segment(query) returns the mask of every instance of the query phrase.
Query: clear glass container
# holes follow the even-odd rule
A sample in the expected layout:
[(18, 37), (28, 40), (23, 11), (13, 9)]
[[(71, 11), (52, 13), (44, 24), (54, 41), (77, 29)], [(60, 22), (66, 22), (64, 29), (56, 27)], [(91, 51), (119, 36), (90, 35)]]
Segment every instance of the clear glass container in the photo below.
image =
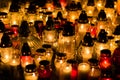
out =
[(76, 80), (77, 78), (77, 62), (76, 61), (72, 59), (68, 59), (62, 66), (60, 70), (61, 70), (60, 77), (61, 75), (60, 80)]
[(43, 44), (42, 47), (46, 50), (46, 54), (45, 52), (46, 56), (45, 54), (46, 60), (47, 60), (51, 63), (53, 56), (53, 52), (54, 54), (52, 46), (49, 44)]
[(45, 54), (46, 56), (46, 50), (43, 48), (39, 48), (38, 50), (37, 48), (35, 55), (34, 60), (37, 67), (39, 67), (39, 62), (42, 60), (46, 60)]
[(24, 74), (25, 80), (38, 80), (38, 73), (35, 65), (34, 64), (30, 64), (26, 66), (25, 69)]
[(0, 49), (1, 55), (1, 61), (6, 64), (10, 64), (9, 63), (12, 59), (13, 54), (12, 56), (13, 53), (12, 50), (13, 52), (12, 43), (9, 36), (8, 37), (8, 33), (4, 33), (1, 39)]
[(55, 64), (55, 68), (56, 72), (55, 73), (58, 77), (59, 79), (60, 77), (61, 69), (62, 65), (66, 62), (66, 54), (64, 53), (57, 53), (56, 56), (54, 63)]
[(94, 43), (93, 42), (92, 38), (89, 32), (86, 32), (86, 33), (83, 40), (82, 40), (81, 53), (81, 54), (83, 58), (83, 62), (88, 62), (88, 59), (92, 58), (93, 48)]
[(90, 58), (92, 59), (89, 59), (90, 66), (91, 66), (89, 74), (89, 80), (99, 80), (101, 75), (101, 71), (98, 64), (98, 60), (96, 59)]
[(78, 66), (78, 80), (88, 80), (89, 73), (90, 69), (90, 65), (87, 63), (80, 63)]

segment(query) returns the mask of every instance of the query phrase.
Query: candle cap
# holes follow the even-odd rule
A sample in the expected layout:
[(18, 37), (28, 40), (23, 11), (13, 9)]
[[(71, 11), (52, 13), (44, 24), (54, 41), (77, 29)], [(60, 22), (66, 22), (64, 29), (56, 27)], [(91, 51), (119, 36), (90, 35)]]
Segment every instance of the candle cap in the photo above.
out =
[(60, 60), (66, 59), (66, 54), (64, 53), (57, 53), (56, 56), (57, 59)]
[(94, 6), (95, 5), (94, 0), (88, 0), (87, 6)]
[(96, 60), (98, 59), (92, 58), (87, 61), (89, 61), (91, 65), (95, 66), (99, 64), (97, 63), (100, 61)]
[(115, 35), (120, 35), (120, 25), (116, 26), (116, 27), (113, 33)]
[(63, 18), (62, 12), (60, 10), (57, 14), (57, 17), (55, 18), (62, 20)]
[(75, 2), (76, 1), (72, 1), (69, 5), (66, 6), (66, 9), (72, 11), (76, 11), (77, 10), (77, 6)]
[(45, 66), (47, 66), (51, 63), (47, 60), (43, 60), (39, 62), (39, 64)]
[(29, 46), (27, 42), (25, 42), (25, 44), (24, 42), (21, 50), (22, 56), (30, 56), (31, 55), (31, 51)]
[(49, 44), (43, 44), (42, 47), (45, 48), (51, 48), (53, 47)]
[(36, 72), (36, 65), (32, 64), (30, 64), (25, 67), (25, 72), (30, 73)]
[(55, 29), (54, 26), (54, 22), (52, 17), (50, 16), (49, 16), (47, 21), (46, 24), (45, 30), (51, 30)]
[(1, 39), (0, 47), (4, 48), (11, 47), (12, 47), (12, 43), (8, 34), (9, 33), (4, 33)]
[(34, 23), (35, 28), (38, 34), (40, 31), (40, 30), (43, 31), (43, 21), (39, 20), (36, 20)]
[(77, 2), (76, 7), (77, 5), (77, 10), (82, 10), (82, 6), (80, 2)]
[(87, 14), (85, 10), (82, 10), (81, 14), (80, 14), (78, 22), (84, 24), (88, 23), (88, 19)]
[(98, 19), (97, 17), (98, 21), (106, 21), (107, 19), (106, 14), (104, 10), (100, 10), (100, 12), (98, 14)]
[(3, 18), (6, 18), (8, 14), (5, 12), (0, 12), (0, 16)]
[(114, 8), (114, 0), (106, 0), (105, 8)]
[(4, 23), (0, 20), (0, 32), (4, 32), (5, 31), (5, 27)]
[(104, 49), (100, 51), (101, 55), (101, 57), (111, 57), (111, 51), (108, 49)]
[(97, 41), (101, 43), (107, 43), (108, 41), (107, 32), (103, 29), (101, 29), (98, 35)]
[(68, 58), (67, 63), (72, 64), (76, 64), (78, 62), (74, 59), (69, 59)]
[(20, 7), (18, 3), (19, 2), (12, 2), (12, 3), (9, 10), (11, 12), (19, 12)]
[(41, 53), (43, 53), (47, 51), (43, 48), (40, 48), (36, 50), (36, 52)]
[(65, 36), (74, 36), (75, 34), (75, 30), (71, 23), (72, 22), (66, 22), (66, 23), (63, 27), (63, 31), (62, 35)]
[(28, 9), (27, 8), (27, 12), (31, 14), (35, 14), (36, 12), (36, 7), (35, 3), (31, 2)]
[(29, 27), (27, 21), (22, 21), (19, 29), (19, 33), (21, 37), (28, 37), (30, 32)]
[(94, 44), (92, 38), (90, 34), (90, 32), (86, 32), (86, 33), (82, 42), (82, 45), (85, 46), (93, 46)]

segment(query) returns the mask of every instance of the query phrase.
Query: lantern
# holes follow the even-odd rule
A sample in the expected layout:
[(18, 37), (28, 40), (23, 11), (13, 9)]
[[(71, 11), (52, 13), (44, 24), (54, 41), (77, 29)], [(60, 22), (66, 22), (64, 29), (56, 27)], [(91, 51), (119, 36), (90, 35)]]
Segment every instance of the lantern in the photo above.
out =
[(47, 80), (51, 79), (52, 71), (50, 64), (51, 63), (47, 60), (44, 60), (40, 61), (40, 64), (38, 70), (39, 75), (39, 79), (45, 80), (43, 79), (49, 79)]
[(43, 44), (42, 46), (46, 51), (45, 55), (46, 54), (45, 56), (47, 60), (51, 63), (53, 56), (53, 49), (51, 45), (47, 44)]
[(99, 33), (101, 29), (105, 29), (107, 25), (106, 26), (107, 17), (106, 19), (106, 14), (104, 10), (100, 10), (99, 14), (98, 15), (98, 20), (97, 27), (98, 33)]
[(116, 40), (117, 46), (113, 52), (113, 57), (112, 55), (113, 63), (116, 67), (119, 67), (120, 66), (119, 61), (120, 63), (120, 49), (119, 51), (120, 45), (120, 41), (118, 40), (117, 42)]
[(107, 70), (109, 71), (102, 72), (100, 80), (113, 80), (112, 75), (112, 71), (111, 70)]
[(103, 49), (109, 49), (110, 48), (108, 40), (107, 34), (104, 29), (101, 29), (101, 30), (98, 35), (97, 41), (95, 43), (95, 50), (97, 54), (97, 58), (99, 59), (100, 55), (100, 51)]
[(89, 58), (89, 62), (91, 67), (89, 74), (89, 80), (99, 80), (101, 75), (101, 71), (98, 65), (98, 60), (96, 59), (91, 58), (90, 60)]
[(77, 65), (76, 61), (72, 59), (68, 59), (67, 62), (65, 62), (62, 66), (60, 70), (61, 70), (61, 74), (59, 75), (61, 75), (60, 80), (76, 80), (77, 78), (77, 73), (78, 75), (77, 69)]
[(24, 43), (22, 47), (21, 52), (22, 54), (20, 58), (21, 58), (21, 65), (24, 69), (26, 66), (26, 65), (34, 63), (33, 62), (33, 58), (31, 56), (31, 51), (29, 46), (28, 43)]
[(3, 22), (0, 20), (0, 42), (1, 44), (1, 39), (5, 30), (5, 26)]
[(26, 20), (27, 20), (29, 24), (33, 26), (34, 24), (34, 22), (37, 18), (36, 12), (36, 8), (34, 3), (31, 3), (29, 6), (26, 16)]
[(9, 9), (10, 12), (9, 13), (10, 25), (20, 25), (20, 23), (22, 16), (20, 16), (19, 7), (17, 3), (12, 3), (10, 7), (10, 11)]
[(60, 78), (61, 69), (62, 65), (66, 62), (66, 54), (64, 53), (57, 53), (56, 56), (54, 63), (55, 65), (56, 72), (55, 72), (58, 77)]
[(42, 48), (40, 48), (36, 50), (36, 53), (34, 59), (36, 66), (39, 67), (39, 62), (42, 60), (46, 60), (45, 54), (46, 56), (46, 50)]
[(10, 64), (9, 63), (12, 59), (12, 52), (13, 48), (12, 47), (12, 43), (9, 36), (8, 37), (8, 33), (4, 33), (1, 39), (0, 49), (1, 53), (1, 61), (6, 64)]
[(87, 62), (88, 60), (88, 59), (92, 58), (93, 48), (94, 43), (93, 42), (92, 37), (91, 37), (89, 32), (86, 32), (86, 36), (85, 34), (83, 41), (82, 42), (82, 48), (81, 53), (83, 58), (83, 62)]
[(93, 17), (91, 16), (95, 16), (93, 14), (95, 7), (95, 5), (94, 0), (88, 0), (87, 6), (86, 7), (86, 11), (87, 15)]
[(105, 0), (97, 0), (96, 2), (96, 6), (99, 11), (102, 9), (104, 9), (105, 2), (103, 1)]
[(79, 35), (75, 35), (78, 36), (78, 40), (76, 41), (81, 41), (83, 38), (85, 34), (89, 27), (87, 15), (87, 13), (83, 10), (80, 15), (79, 17), (78, 24), (76, 28), (78, 28), (75, 30), (79, 30), (75, 32)]
[(111, 59), (112, 61), (111, 56), (111, 51), (107, 49), (103, 49), (102, 51), (101, 49), (100, 59), (100, 63), (99, 61), (100, 68), (102, 71), (111, 69), (112, 64)]
[(67, 16), (68, 21), (75, 23), (75, 20), (78, 19), (79, 15), (77, 12), (77, 6), (75, 2), (76, 1), (72, 1), (69, 6), (68, 9), (68, 16), (67, 14), (68, 18)]
[(74, 54), (75, 46), (75, 41), (74, 28), (71, 24), (72, 23), (67, 22), (69, 23), (67, 23), (64, 25), (64, 29), (62, 33), (62, 38), (59, 43), (60, 47), (59, 46), (59, 51), (62, 52), (66, 53), (67, 58), (72, 58)]
[(56, 42), (58, 37), (57, 38), (58, 35), (53, 25), (54, 25), (52, 18), (53, 17), (49, 17), (48, 21), (46, 22), (46, 26), (44, 30), (42, 36), (43, 34), (43, 43), (51, 43), (49, 44)]
[(19, 53), (14, 52), (12, 56), (12, 60), (10, 61), (10, 65), (13, 66), (19, 66), (20, 64), (20, 57)]
[(88, 80), (88, 77), (90, 69), (90, 65), (87, 63), (80, 63), (78, 66), (78, 80)]
[(30, 80), (30, 79), (34, 80), (38, 80), (38, 73), (35, 65), (34, 64), (30, 64), (26, 66), (25, 69), (24, 74), (25, 80)]
[(116, 26), (116, 27), (113, 33), (114, 39), (114, 41), (120, 40), (120, 34), (119, 29), (120, 31), (120, 25)]
[(111, 20), (114, 19), (115, 14), (113, 13), (115, 13), (114, 6), (114, 0), (109, 1), (111, 0), (106, 0), (105, 9), (106, 15), (108, 19), (108, 16)]

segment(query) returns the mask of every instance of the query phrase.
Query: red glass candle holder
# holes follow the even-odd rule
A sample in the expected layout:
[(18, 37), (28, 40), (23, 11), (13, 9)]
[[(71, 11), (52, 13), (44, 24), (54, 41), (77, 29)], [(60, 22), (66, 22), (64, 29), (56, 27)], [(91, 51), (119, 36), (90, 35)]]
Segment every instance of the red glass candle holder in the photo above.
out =
[(110, 50), (106, 49), (102, 49), (104, 50), (101, 50), (100, 59), (100, 63), (99, 63), (101, 70), (104, 70), (111, 69), (112, 64), (111, 61), (111, 54)]
[(51, 63), (47, 60), (42, 60), (41, 62), (40, 60), (40, 65), (38, 70), (39, 78), (41, 80), (45, 79), (45, 80), (49, 79), (47, 80), (51, 79), (52, 74), (52, 70), (50, 64)]

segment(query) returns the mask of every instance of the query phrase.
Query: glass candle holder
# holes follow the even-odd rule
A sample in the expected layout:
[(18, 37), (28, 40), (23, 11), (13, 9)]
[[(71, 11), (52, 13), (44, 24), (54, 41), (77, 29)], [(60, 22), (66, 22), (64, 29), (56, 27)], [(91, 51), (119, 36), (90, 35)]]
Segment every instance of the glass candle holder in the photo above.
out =
[(89, 59), (90, 66), (91, 66), (89, 74), (89, 80), (99, 80), (101, 75), (101, 71), (98, 64), (98, 60), (96, 59), (90, 58), (92, 59)]
[(42, 47), (46, 50), (46, 54), (45, 52), (46, 56), (45, 54), (46, 60), (47, 60), (51, 63), (53, 55), (53, 50), (51, 45), (47, 44), (43, 44)]
[(72, 59), (68, 59), (62, 66), (61, 68), (61, 72), (60, 76), (61, 74), (60, 80), (76, 80), (77, 78), (77, 62), (76, 61)]
[(1, 44), (1, 39), (5, 30), (5, 26), (3, 22), (0, 20), (0, 27), (1, 25), (0, 30), (0, 42)]
[(0, 47), (1, 57), (1, 61), (6, 64), (10, 64), (9, 63), (12, 59), (12, 54), (13, 48), (12, 47), (12, 43), (10, 39), (10, 38), (7, 33), (4, 33), (1, 39), (1, 44), (0, 45), (1, 49)]
[(120, 66), (119, 61), (120, 63), (120, 54), (119, 56), (120, 50), (119, 51), (120, 47), (120, 41), (118, 41), (116, 42), (118, 46), (116, 47), (114, 51), (112, 56), (113, 64), (117, 67), (119, 67)]
[(95, 43), (95, 50), (97, 54), (97, 57), (99, 60), (100, 56), (100, 51), (104, 49), (109, 49), (110, 48), (107, 35), (106, 31), (103, 29), (101, 29), (98, 35), (97, 40)]
[(52, 76), (52, 69), (50, 65), (50, 62), (47, 60), (44, 60), (40, 61), (40, 63), (38, 71), (39, 75), (39, 79), (44, 80), (45, 79), (50, 80)]
[(10, 60), (10, 65), (12, 66), (16, 66), (20, 65), (20, 57), (19, 53), (13, 53), (12, 58), (11, 62)]
[(19, 35), (18, 28), (20, 26), (16, 25), (12, 25), (11, 28), (13, 29), (11, 29), (13, 33), (13, 37), (17, 37)]
[(20, 57), (21, 62), (21, 66), (24, 68), (27, 66), (25, 65), (32, 64), (33, 64), (33, 58), (31, 56), (31, 51), (29, 46), (28, 43), (24, 43), (21, 50), (22, 55)]
[(30, 79), (34, 80), (38, 80), (38, 73), (35, 65), (34, 64), (30, 64), (26, 66), (25, 69), (24, 74), (25, 80), (30, 80)]
[(40, 48), (36, 50), (36, 53), (34, 59), (36, 66), (39, 67), (39, 62), (42, 60), (46, 60), (45, 54), (46, 56), (46, 50), (42, 48)]
[(82, 42), (82, 46), (81, 53), (83, 58), (83, 62), (88, 62), (88, 59), (92, 58), (93, 48), (94, 43), (93, 42), (92, 38), (89, 32), (86, 32), (86, 33)]
[(88, 77), (90, 69), (90, 65), (87, 63), (80, 63), (78, 66), (78, 80), (88, 80)]
[(89, 27), (87, 15), (88, 14), (84, 11), (82, 11), (79, 17), (77, 28), (78, 28), (78, 32), (79, 40), (77, 41), (81, 41), (85, 35), (85, 34), (87, 31)]
[(103, 49), (102, 51), (101, 49), (100, 59), (100, 63), (99, 61), (100, 68), (102, 71), (111, 69), (112, 64), (111, 60), (112, 62), (111, 55), (111, 51), (108, 49)]
[(60, 78), (61, 68), (64, 63), (65, 63), (66, 59), (66, 54), (64, 53), (57, 53), (56, 56), (54, 63), (55, 65), (56, 72), (55, 72), (58, 77)]

